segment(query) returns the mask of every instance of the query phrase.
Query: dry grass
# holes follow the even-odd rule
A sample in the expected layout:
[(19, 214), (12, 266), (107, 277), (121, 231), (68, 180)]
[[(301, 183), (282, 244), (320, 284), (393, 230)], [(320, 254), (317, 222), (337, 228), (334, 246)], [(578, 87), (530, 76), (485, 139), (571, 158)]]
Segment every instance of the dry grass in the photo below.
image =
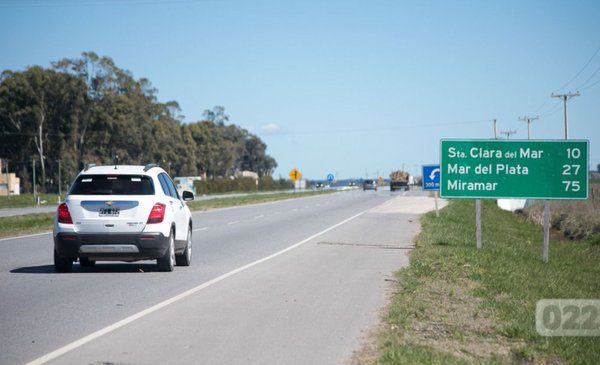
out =
[[(590, 198), (587, 200), (561, 200), (551, 201), (550, 206), (551, 216), (550, 221), (552, 227), (562, 232), (567, 238), (575, 240), (588, 239), (594, 240), (600, 243), (600, 199), (593, 199), (591, 192), (598, 190), (598, 195), (600, 198), (600, 185), (594, 185), (590, 190)], [(543, 204), (539, 203), (529, 208), (525, 209), (524, 213), (530, 221), (539, 224), (543, 224)]]

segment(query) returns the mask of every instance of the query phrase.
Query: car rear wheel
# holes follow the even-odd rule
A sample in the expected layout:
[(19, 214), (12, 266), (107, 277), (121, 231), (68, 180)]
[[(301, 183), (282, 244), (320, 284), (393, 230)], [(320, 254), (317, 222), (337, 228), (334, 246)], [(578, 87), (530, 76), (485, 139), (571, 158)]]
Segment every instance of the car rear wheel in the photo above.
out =
[(54, 253), (54, 263), (55, 271), (58, 273), (66, 273), (71, 271), (72, 270), (73, 260), (70, 258), (64, 257), (59, 254), (55, 248)]
[(80, 266), (85, 267), (91, 267), (95, 266), (96, 262), (95, 260), (91, 260), (88, 258), (84, 257), (80, 257), (79, 260)]
[(157, 264), (159, 271), (168, 272), (172, 272), (175, 265), (175, 257), (174, 238), (174, 234), (172, 230), (169, 237), (169, 241), (168, 248), (163, 257), (157, 259)]
[(175, 257), (177, 266), (188, 266), (191, 264), (192, 254), (192, 232), (191, 228), (192, 227), (188, 228), (188, 233), (187, 238), (186, 247), (184, 251), (181, 255), (178, 255)]

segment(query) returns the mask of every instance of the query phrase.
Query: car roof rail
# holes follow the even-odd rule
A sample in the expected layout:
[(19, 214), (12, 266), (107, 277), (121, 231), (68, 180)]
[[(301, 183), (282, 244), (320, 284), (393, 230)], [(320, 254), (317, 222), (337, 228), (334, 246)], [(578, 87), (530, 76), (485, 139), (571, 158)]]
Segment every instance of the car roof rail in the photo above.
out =
[(152, 164), (146, 164), (144, 167), (144, 172), (146, 172), (151, 169), (157, 167), (159, 167), (159, 164), (155, 163), (150, 163)]
[(92, 164), (94, 163), (90, 164), (86, 164), (84, 170), (85, 171), (89, 170), (91, 168), (96, 166), (96, 164)]

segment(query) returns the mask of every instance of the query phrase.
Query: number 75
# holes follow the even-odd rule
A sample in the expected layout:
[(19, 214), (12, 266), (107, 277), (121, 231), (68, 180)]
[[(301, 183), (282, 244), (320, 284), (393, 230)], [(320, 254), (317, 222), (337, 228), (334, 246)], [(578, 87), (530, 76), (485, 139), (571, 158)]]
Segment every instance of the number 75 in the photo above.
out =
[(580, 186), (579, 181), (562, 181), (563, 184), (565, 184), (565, 191), (571, 191), (576, 192), (580, 190)]

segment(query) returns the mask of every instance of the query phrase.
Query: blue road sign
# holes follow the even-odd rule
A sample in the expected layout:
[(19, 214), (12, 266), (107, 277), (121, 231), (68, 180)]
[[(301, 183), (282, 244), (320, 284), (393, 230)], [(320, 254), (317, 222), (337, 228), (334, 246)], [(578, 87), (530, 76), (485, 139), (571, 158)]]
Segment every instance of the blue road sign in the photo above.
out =
[(440, 190), (440, 165), (422, 165), (422, 178), (423, 190)]
[(327, 180), (330, 184), (331, 183), (334, 181), (334, 175), (332, 174), (328, 174), (327, 176)]

